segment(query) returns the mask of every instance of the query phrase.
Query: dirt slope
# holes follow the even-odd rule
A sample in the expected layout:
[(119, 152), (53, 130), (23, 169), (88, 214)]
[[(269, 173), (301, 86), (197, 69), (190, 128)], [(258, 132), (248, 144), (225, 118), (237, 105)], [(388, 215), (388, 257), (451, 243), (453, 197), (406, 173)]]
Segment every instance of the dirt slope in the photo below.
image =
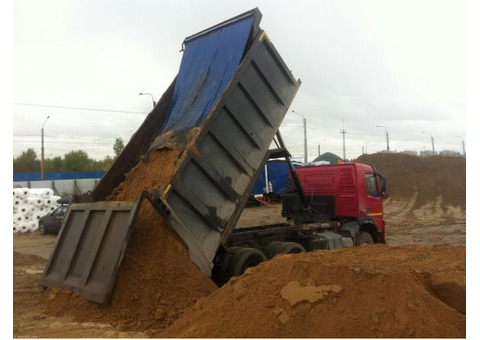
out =
[(387, 189), (390, 197), (384, 201), (385, 217), (387, 224), (386, 235), (388, 244), (394, 246), (411, 243), (441, 244), (448, 235), (449, 244), (464, 244), (466, 235), (466, 160), (462, 157), (444, 157), (438, 156), (422, 158), (403, 154), (393, 154), (380, 153), (360, 156), (356, 161), (375, 166), (377, 170), (387, 177)]
[(387, 178), (388, 193), (392, 199), (398, 201), (405, 200), (409, 200), (411, 205), (411, 209), (415, 209), (436, 201), (438, 197), (442, 198), (440, 206), (442, 209), (447, 210), (449, 206), (458, 207), (465, 210), (466, 204), (466, 159), (462, 157), (445, 157), (441, 156), (423, 157), (418, 157), (405, 154), (377, 153), (378, 154), (363, 155), (355, 161), (375, 166), (377, 170)]
[[(439, 246), (432, 248), (425, 246), (410, 246), (395, 248), (377, 245), (360, 248), (289, 255), (282, 255), (249, 270), (247, 274), (233, 279), (211, 296), (200, 301), (171, 327), (157, 336), (162, 337), (239, 337), (272, 338), (283, 337), (334, 338), (341, 337), (352, 338), (391, 337), (395, 338), (410, 337), (465, 337), (465, 277), (466, 273), (465, 246)], [(440, 295), (438, 285), (442, 278), (445, 284)], [(456, 301), (464, 301), (458, 306), (454, 305)], [(432, 277), (438, 277), (434, 283)]]

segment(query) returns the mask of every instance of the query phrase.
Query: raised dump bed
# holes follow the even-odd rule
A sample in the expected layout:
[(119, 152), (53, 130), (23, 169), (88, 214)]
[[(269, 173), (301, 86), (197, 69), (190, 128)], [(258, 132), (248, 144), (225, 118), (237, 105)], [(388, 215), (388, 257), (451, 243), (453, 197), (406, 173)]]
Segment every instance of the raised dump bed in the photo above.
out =
[[(219, 247), (232, 231), (271, 152), (269, 148), (300, 84), (292, 75), (266, 34), (259, 27), (261, 15), (257, 8), (185, 39), (183, 46), (184, 53), (177, 77), (90, 196), (81, 198), (79, 203), (72, 204), (67, 214), (53, 254), (46, 267), (41, 280), (43, 286), (58, 285), (67, 287), (96, 302), (107, 303), (132, 227), (143, 197), (147, 197), (188, 248), (190, 259), (207, 275), (211, 276), (212, 262)], [(104, 201), (124, 179), (125, 174), (143, 157), (158, 149), (176, 149), (181, 151), (180, 164), (166, 185), (141, 194), (136, 202), (131, 202), (123, 214), (112, 214), (111, 206), (118, 203)], [(96, 234), (95, 248), (85, 242), (85, 236)], [(107, 253), (113, 255), (103, 262), (100, 272), (95, 260), (104, 258)], [(113, 230), (121, 225), (121, 235)], [(80, 229), (72, 236), (71, 228)], [(72, 279), (73, 274), (84, 279)], [(94, 210), (95, 219), (90, 218)], [(104, 216), (100, 217), (103, 208)]]

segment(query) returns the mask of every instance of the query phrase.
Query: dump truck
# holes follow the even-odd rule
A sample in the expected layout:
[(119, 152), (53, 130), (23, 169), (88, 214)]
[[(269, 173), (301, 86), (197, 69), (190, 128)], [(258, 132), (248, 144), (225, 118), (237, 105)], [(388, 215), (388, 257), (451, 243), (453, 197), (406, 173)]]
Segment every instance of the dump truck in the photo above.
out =
[(286, 218), (286, 222), (281, 224), (267, 225), (235, 229), (217, 253), (213, 275), (213, 280), (221, 286), (232, 277), (240, 275), (248, 268), (270, 259), (278, 254), (295, 253), (318, 250), (328, 250), (377, 243), (385, 243), (385, 226), (383, 206), (383, 199), (388, 197), (385, 178), (373, 166), (351, 162), (329, 165), (307, 166), (294, 168), (287, 156), (287, 162), (290, 168), (289, 175), (285, 180), (285, 189), (281, 196), (282, 216)]
[[(301, 180), (294, 170), (279, 130), (282, 121), (302, 82), (295, 78), (264, 30), (259, 25), (262, 15), (256, 8), (186, 38), (182, 45), (183, 55), (178, 74), (112, 165), (90, 194), (75, 197), (70, 203), (53, 251), (48, 260), (40, 280), (42, 287), (59, 286), (69, 289), (94, 302), (105, 304), (110, 300), (118, 271), (143, 201), (149, 202), (186, 247), (191, 261), (203, 272), (220, 285), (257, 262), (240, 260), (252, 249), (266, 257), (264, 251), (270, 254), (293, 251), (286, 248), (268, 246), (272, 241), (290, 244), (289, 230), (294, 228), (329, 239), (339, 225), (313, 217), (321, 204), (314, 199), (310, 204), (300, 183)], [(291, 177), (298, 190), (290, 197), (292, 203), (297, 196), (301, 206), (285, 203), (285, 216), (291, 222), (286, 225), (252, 228), (250, 234), (234, 229), (267, 160), (285, 158), (291, 168)], [(176, 171), (163, 186), (140, 191), (135, 201), (109, 201), (108, 198), (136, 165), (153, 152), (167, 149), (179, 150)], [(343, 228), (343, 232), (356, 237), (363, 227), (350, 225)], [(276, 239), (262, 237), (266, 229), (275, 230)], [(343, 246), (343, 240), (334, 239), (336, 246)], [(330, 230), (322, 229), (325, 223), (329, 224)], [(303, 248), (319, 249), (304, 244)], [(304, 222), (297, 215), (304, 215)]]

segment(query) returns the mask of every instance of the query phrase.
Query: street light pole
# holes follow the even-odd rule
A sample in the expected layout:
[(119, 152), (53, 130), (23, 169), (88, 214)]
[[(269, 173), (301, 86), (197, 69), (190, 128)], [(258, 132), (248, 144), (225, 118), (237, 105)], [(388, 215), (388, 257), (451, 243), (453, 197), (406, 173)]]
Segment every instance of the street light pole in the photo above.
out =
[(322, 142), (326, 140), (326, 138), (323, 138), (322, 140), (318, 142), (318, 156), (321, 156), (321, 150), (320, 146)]
[(45, 179), (44, 166), (44, 126), (46, 122), (50, 117), (51, 116), (47, 116), (47, 117), (42, 125), (41, 132), (41, 180), (43, 180)]
[(386, 128), (387, 127), (382, 126), (378, 126), (378, 125), (375, 127), (380, 128), (384, 128), (386, 133), (387, 147), (387, 151), (390, 151), (389, 144), (389, 134)]
[(432, 150), (433, 154), (435, 154), (434, 141), (433, 135), (429, 132), (421, 132), (425, 134), (430, 134), (431, 138)]
[(343, 161), (346, 161), (346, 151), (345, 136), (347, 132), (344, 128), (344, 119), (341, 121), (343, 121), (343, 125), (342, 130), (340, 130), (341, 135), (342, 133), (343, 147)]
[(367, 141), (362, 148), (362, 154), (366, 154), (368, 153), (367, 150), (367, 146), (369, 142), (370, 141)]
[(139, 93), (139, 95), (147, 95), (151, 96), (153, 104), (153, 108), (155, 108), (156, 104), (154, 97), (151, 93)]
[(292, 112), (302, 117), (303, 118), (304, 136), (304, 163), (306, 164), (308, 163), (307, 146), (307, 124), (305, 116), (293, 110), (292, 111)]

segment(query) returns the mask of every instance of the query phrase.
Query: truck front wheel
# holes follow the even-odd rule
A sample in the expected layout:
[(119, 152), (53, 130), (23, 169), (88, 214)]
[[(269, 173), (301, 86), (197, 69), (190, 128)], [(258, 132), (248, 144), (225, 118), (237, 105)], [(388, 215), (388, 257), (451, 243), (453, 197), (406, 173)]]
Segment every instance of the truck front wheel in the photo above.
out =
[(267, 260), (266, 256), (260, 250), (253, 248), (240, 248), (233, 253), (228, 265), (228, 276), (231, 277), (235, 276), (239, 276), (243, 274), (247, 268), (255, 266), (262, 262)]
[(360, 231), (357, 236), (356, 239), (356, 246), (363, 246), (369, 244), (373, 244), (374, 242), (372, 237), (369, 233), (364, 231)]

